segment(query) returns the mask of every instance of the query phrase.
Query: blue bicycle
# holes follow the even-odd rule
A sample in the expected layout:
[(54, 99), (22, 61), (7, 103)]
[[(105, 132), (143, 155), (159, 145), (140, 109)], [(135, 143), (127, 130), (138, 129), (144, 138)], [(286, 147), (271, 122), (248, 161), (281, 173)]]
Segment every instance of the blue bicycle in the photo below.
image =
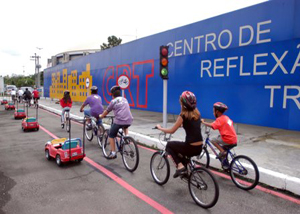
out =
[(203, 144), (203, 148), (202, 152), (199, 157), (197, 161), (207, 168), (208, 168), (210, 163), (210, 157), (207, 148), (209, 146), (215, 155), (217, 159), (221, 162), (221, 165), (224, 170), (229, 173), (234, 184), (238, 187), (245, 190), (250, 190), (256, 187), (259, 181), (259, 173), (258, 168), (254, 161), (248, 157), (243, 155), (237, 155), (233, 149), (236, 145), (225, 146), (224, 148), (226, 152), (226, 157), (222, 159), (217, 156), (219, 156), (212, 144), (210, 140), (210, 128), (206, 127), (205, 128), (206, 139)]

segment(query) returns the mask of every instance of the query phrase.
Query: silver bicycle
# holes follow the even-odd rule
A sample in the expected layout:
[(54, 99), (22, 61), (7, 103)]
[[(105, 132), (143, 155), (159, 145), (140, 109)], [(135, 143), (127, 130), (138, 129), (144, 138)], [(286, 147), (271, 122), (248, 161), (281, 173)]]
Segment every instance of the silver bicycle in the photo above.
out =
[(105, 129), (103, 125), (101, 124), (97, 124), (98, 122), (96, 118), (94, 117), (85, 116), (85, 119), (90, 119), (91, 122), (89, 123), (87, 122), (85, 126), (85, 135), (88, 141), (92, 141), (94, 136), (96, 136), (97, 140), (97, 142), (100, 148), (102, 148), (102, 143), (103, 135), (105, 131)]

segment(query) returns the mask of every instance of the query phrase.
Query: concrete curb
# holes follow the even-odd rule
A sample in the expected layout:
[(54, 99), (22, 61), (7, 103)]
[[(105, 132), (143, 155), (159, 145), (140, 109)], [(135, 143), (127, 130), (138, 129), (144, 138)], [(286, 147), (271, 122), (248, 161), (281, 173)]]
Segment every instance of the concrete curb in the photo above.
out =
[[(279, 189), (286, 190), (293, 193), (297, 195), (300, 195), (300, 179), (298, 178), (287, 175), (269, 170), (264, 168), (258, 167), (260, 173), (260, 177), (259, 182)], [(141, 134), (136, 132), (130, 131), (129, 130), (130, 136), (132, 136), (138, 142), (147, 146), (162, 149), (164, 149), (164, 146), (160, 143), (158, 139)], [(213, 168), (221, 169), (220, 162), (217, 160), (215, 155), (210, 154), (210, 166), (215, 167)], [(56, 114), (61, 114), (61, 110), (59, 110), (40, 104), (39, 107), (46, 110)], [(73, 114), (70, 114), (73, 119), (81, 120), (84, 118)], [(105, 128), (109, 128), (109, 126), (105, 124), (104, 123)], [(161, 142), (165, 144), (167, 143), (165, 142)]]

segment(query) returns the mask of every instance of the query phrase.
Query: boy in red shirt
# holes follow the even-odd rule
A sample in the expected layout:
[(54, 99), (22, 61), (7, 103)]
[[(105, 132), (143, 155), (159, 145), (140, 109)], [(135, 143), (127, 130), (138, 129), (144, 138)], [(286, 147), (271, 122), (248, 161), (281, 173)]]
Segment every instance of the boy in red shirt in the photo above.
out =
[(70, 93), (67, 89), (64, 93), (64, 97), (55, 103), (57, 104), (61, 103), (60, 104), (63, 109), (62, 108), (61, 119), (61, 126), (63, 130), (64, 127), (65, 119), (64, 117), (65, 111), (70, 111), (70, 109), (72, 106), (72, 101), (70, 95)]
[(214, 146), (220, 150), (219, 158), (223, 158), (227, 154), (224, 150), (223, 146), (229, 145), (233, 145), (237, 144), (237, 137), (233, 124), (232, 120), (227, 116), (223, 114), (228, 108), (226, 105), (220, 102), (218, 102), (214, 104), (213, 109), (213, 113), (216, 118), (216, 120), (212, 123), (208, 123), (203, 120), (205, 119), (202, 119), (202, 123), (207, 126), (211, 127), (213, 130), (218, 129), (220, 133), (218, 137), (211, 140)]

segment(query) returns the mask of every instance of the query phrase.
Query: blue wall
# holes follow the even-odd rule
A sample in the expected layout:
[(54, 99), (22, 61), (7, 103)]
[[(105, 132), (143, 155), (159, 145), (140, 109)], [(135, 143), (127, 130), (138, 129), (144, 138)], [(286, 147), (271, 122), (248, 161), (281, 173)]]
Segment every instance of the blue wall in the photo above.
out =
[(235, 122), (296, 130), (300, 130), (300, 2), (296, 0), (277, 0), (267, 2), (202, 21), (154, 35), (128, 43), (60, 65), (46, 69), (45, 76), (45, 96), (49, 96), (49, 90), (52, 72), (62, 72), (62, 69), (68, 69), (68, 75), (73, 70), (77, 70), (79, 74), (86, 69), (86, 64), (90, 63), (93, 80), (93, 85), (97, 85), (100, 89), (99, 93), (104, 99), (104, 103), (108, 103), (111, 98), (107, 90), (116, 83), (117, 77), (124, 73), (131, 77), (131, 86), (125, 93), (132, 107), (152, 111), (162, 111), (162, 92), (163, 82), (159, 75), (159, 45), (169, 45), (170, 56), (168, 90), (168, 112), (178, 114), (180, 110), (178, 99), (183, 90), (190, 90), (196, 94), (198, 101), (198, 108), (204, 118), (213, 118), (212, 109), (213, 103), (220, 101), (225, 103), (230, 107), (227, 113)]

